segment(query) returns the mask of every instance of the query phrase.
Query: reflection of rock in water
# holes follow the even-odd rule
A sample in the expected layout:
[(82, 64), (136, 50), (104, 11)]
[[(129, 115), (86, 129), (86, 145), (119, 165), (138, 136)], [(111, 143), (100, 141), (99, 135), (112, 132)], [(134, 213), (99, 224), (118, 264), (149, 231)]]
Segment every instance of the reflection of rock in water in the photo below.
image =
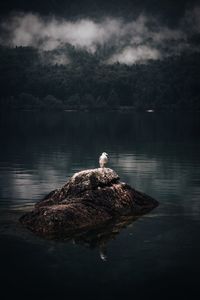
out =
[(46, 238), (60, 240), (67, 242), (70, 242), (71, 240), (74, 245), (81, 245), (88, 248), (93, 249), (98, 248), (100, 257), (103, 261), (107, 261), (108, 258), (107, 253), (107, 248), (109, 241), (114, 240), (118, 234), (120, 234), (121, 230), (125, 228), (129, 225), (136, 221), (139, 217), (128, 216), (125, 216), (118, 218), (109, 222), (108, 222), (103, 226), (86, 230), (82, 230), (74, 231), (70, 233), (68, 232), (60, 232), (60, 234), (52, 235), (51, 235)]
[[(106, 240), (106, 237), (110, 237), (118, 232), (128, 220), (128, 215), (135, 216), (141, 215), (149, 211), (158, 205), (157, 201), (144, 193), (137, 191), (128, 185), (119, 181), (119, 176), (113, 170), (106, 168), (101, 168), (97, 169), (87, 170), (75, 174), (70, 179), (61, 189), (52, 192), (46, 196), (43, 200), (36, 204), (35, 209), (20, 218), (21, 223), (31, 230), (45, 237), (55, 237), (57, 238), (63, 234), (73, 235), (75, 239), (83, 242), (87, 242), (91, 245), (97, 245), (102, 240)], [(101, 253), (105, 252), (102, 247)], [(107, 257), (103, 253), (102, 257)], [(82, 231), (81, 235), (78, 234)], [(101, 230), (97, 229), (101, 227)]]
[(107, 223), (104, 226), (92, 229), (82, 232), (72, 233), (72, 235), (68, 235), (69, 240), (72, 236), (75, 242), (75, 243), (82, 244), (91, 248), (102, 247), (109, 241), (113, 239), (119, 234), (122, 229), (126, 227), (137, 219), (136, 217), (130, 216), (125, 216)]
[(74, 243), (83, 245), (87, 247), (94, 248), (99, 248), (99, 251), (100, 257), (103, 261), (107, 261), (108, 258), (107, 253), (107, 246), (110, 240), (113, 240), (119, 234), (122, 229), (127, 227), (130, 224), (136, 220), (138, 218), (131, 216), (125, 216), (127, 217), (122, 217), (114, 221), (107, 224), (103, 227), (98, 228), (77, 234), (77, 235), (73, 236)]

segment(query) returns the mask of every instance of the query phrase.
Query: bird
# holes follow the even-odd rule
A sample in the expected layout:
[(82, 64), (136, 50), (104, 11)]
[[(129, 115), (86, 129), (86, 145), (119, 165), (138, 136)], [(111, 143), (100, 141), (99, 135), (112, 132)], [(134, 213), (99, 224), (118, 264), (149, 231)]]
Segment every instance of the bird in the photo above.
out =
[(103, 152), (99, 158), (99, 160), (100, 168), (104, 168), (106, 164), (108, 161), (108, 154), (105, 152)]

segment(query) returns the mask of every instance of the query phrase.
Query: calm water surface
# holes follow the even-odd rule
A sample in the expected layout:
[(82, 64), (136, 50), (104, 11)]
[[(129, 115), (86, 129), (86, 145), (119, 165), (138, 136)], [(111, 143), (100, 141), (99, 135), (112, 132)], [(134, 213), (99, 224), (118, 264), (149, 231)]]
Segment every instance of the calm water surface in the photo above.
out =
[[(67, 299), (176, 299), (193, 299), (199, 294), (200, 266), (200, 123), (199, 114), (151, 113), (85, 113), (69, 112), (57, 113), (17, 112), (19, 113), (0, 114), (0, 256), (1, 292), (6, 291), (6, 299), (12, 296), (41, 297), (45, 299), (60, 297)], [(106, 242), (107, 262), (101, 259), (98, 245), (79, 244), (74, 242), (45, 240), (22, 228), (17, 219), (25, 212), (31, 209), (35, 203), (50, 191), (63, 185), (73, 173), (86, 168), (98, 167), (98, 155), (104, 151), (110, 154), (110, 167), (117, 171), (122, 180), (157, 199), (160, 204), (156, 209), (131, 224)]]

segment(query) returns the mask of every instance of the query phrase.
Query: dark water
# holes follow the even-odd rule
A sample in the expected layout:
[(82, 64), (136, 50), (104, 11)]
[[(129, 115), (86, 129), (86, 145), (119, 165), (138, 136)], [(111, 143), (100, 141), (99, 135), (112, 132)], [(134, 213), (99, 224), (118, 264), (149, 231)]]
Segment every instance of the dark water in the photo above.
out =
[[(199, 294), (200, 262), (200, 124), (199, 114), (119, 113), (78, 113), (70, 112), (41, 114), (34, 112), (1, 114), (0, 119), (0, 241), (0, 254), (1, 294), (6, 291), (6, 299), (25, 295), (28, 299), (32, 297), (55, 298), (62, 295), (62, 299), (170, 299), (193, 299)], [(76, 171), (97, 166), (99, 154), (104, 151), (110, 154), (110, 167), (118, 172), (122, 180), (157, 199), (160, 203), (159, 207), (131, 224), (112, 239), (107, 241), (107, 261), (101, 260), (98, 246), (81, 245), (74, 242), (45, 240), (32, 234), (20, 226), (18, 219), (25, 211), (30, 210), (36, 201), (55, 188), (59, 187)]]

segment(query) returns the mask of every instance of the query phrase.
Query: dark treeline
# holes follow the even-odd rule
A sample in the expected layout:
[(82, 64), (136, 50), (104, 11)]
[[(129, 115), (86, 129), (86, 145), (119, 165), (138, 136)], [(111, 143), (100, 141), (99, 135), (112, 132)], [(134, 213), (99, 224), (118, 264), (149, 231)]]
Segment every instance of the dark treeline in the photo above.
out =
[(35, 49), (27, 47), (10, 48), (0, 47), (0, 84), (1, 88), (0, 101), (0, 105), (1, 109), (99, 109), (114, 109), (131, 107), (138, 110), (154, 109), (158, 110), (173, 109), (195, 110), (200, 109), (200, 53), (184, 53), (175, 57), (169, 57), (162, 60), (152, 61), (145, 63), (134, 64), (130, 66), (123, 64), (116, 63), (111, 65), (104, 63), (106, 55), (102, 56), (102, 52), (98, 51), (94, 54), (90, 54), (86, 51), (79, 51), (70, 46), (62, 51), (66, 51), (70, 62), (65, 65), (56, 64), (53, 59), (61, 54), (60, 50), (54, 52), (44, 53), (39, 52)]

